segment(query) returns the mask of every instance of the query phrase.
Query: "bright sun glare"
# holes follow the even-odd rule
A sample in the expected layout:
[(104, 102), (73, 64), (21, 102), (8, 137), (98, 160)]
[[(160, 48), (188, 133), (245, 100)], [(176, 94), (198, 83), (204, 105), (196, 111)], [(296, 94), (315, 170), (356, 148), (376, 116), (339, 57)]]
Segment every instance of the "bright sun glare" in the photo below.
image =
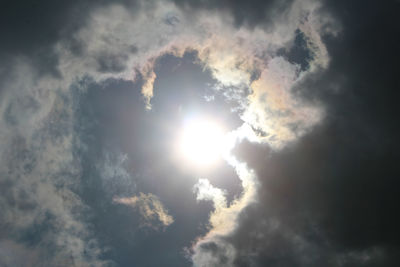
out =
[(221, 127), (217, 124), (209, 120), (191, 120), (184, 125), (181, 136), (180, 135), (179, 145), (180, 151), (187, 160), (197, 165), (210, 165), (216, 162), (220, 158), (223, 151), (224, 135)]

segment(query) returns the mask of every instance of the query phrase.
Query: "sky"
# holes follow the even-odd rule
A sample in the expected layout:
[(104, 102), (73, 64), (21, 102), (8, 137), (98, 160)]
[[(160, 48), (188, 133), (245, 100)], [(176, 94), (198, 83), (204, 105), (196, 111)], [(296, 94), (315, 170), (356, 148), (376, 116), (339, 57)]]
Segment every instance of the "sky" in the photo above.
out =
[(314, 266), (353, 267), (398, 266), (400, 261), (400, 189), (399, 103), (398, 46), (400, 1), (395, 0), (379, 1), (287, 0), (171, 0), (61, 1), (38, 0), (3, 3), (0, 14), (0, 267), (84, 267), (179, 266), (210, 267), (310, 267)]

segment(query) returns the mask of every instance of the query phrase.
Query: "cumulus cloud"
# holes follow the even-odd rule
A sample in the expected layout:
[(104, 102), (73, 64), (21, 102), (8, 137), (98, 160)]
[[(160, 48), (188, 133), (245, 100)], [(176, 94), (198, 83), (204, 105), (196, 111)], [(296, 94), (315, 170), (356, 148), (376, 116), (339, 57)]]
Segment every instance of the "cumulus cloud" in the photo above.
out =
[(138, 210), (141, 216), (142, 226), (145, 226), (157, 229), (161, 227), (166, 227), (174, 222), (173, 216), (169, 215), (167, 210), (157, 196), (150, 193), (146, 194), (141, 192), (139, 195), (126, 198), (121, 198), (115, 197), (113, 200), (114, 202), (130, 206)]

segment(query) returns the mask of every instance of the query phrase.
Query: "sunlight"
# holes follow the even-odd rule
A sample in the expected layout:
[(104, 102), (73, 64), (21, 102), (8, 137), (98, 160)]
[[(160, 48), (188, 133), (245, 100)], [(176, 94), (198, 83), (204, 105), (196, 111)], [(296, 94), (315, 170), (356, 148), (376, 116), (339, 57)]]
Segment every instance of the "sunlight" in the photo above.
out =
[(200, 119), (194, 119), (196, 120), (191, 120), (184, 124), (179, 141), (179, 149), (183, 157), (187, 160), (198, 165), (210, 165), (217, 162), (220, 159), (223, 152), (224, 144), (224, 135), (221, 127), (216, 123), (210, 120)]

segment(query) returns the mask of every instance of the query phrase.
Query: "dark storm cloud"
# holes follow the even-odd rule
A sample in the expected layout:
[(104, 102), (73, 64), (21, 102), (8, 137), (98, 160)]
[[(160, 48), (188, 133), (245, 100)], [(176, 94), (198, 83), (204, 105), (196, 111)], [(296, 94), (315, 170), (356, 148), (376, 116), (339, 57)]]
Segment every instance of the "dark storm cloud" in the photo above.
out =
[[(243, 214), (239, 230), (233, 236), (233, 242), (238, 248), (237, 264), (244, 267), (251, 263), (255, 266), (263, 266), (267, 264), (274, 266), (316, 266), (326, 265), (333, 266), (394, 266), (398, 259), (395, 251), (398, 220), (396, 215), (392, 213), (396, 208), (396, 183), (390, 173), (394, 166), (387, 162), (388, 158), (378, 158), (373, 151), (368, 151), (368, 145), (359, 140), (357, 142), (346, 140), (348, 135), (347, 129), (337, 130), (335, 123), (328, 126), (323, 126), (304, 138), (295, 147), (279, 153), (270, 153), (268, 149), (249, 147), (239, 149), (243, 155), (258, 172), (262, 185), (260, 192), (260, 203), (247, 209)], [(388, 177), (382, 177), (382, 172), (386, 172)], [(359, 146), (363, 147), (364, 151), (359, 151)], [(264, 158), (263, 164), (259, 159)]]
[(399, 200), (399, 143), (397, 139), (399, 135), (398, 118), (394, 115), (399, 113), (397, 102), (399, 81), (394, 74), (399, 55), (394, 35), (400, 32), (393, 12), (400, 7), (394, 0), (386, 5), (378, 5), (371, 2), (358, 2), (351, 4), (336, 1), (327, 5), (343, 24), (343, 31), (337, 40), (325, 39), (332, 60), (330, 68), (321, 78), (309, 80), (300, 92), (306, 99), (323, 101), (328, 114), (323, 123), (293, 146), (278, 153), (250, 144), (242, 145), (236, 152), (258, 172), (262, 186), (260, 190), (260, 203), (244, 211), (239, 229), (233, 236), (233, 243), (239, 252), (236, 258), (236, 265), (244, 266), (398, 266), (399, 218), (397, 214)]
[(0, 12), (0, 30), (2, 33), (2, 41), (0, 45), (0, 57), (3, 61), (7, 59), (12, 59), (13, 55), (26, 56), (37, 63), (37, 67), (42, 68), (44, 72), (51, 71), (56, 72), (57, 58), (53, 50), (52, 45), (61, 38), (64, 34), (68, 34), (86, 20), (87, 16), (88, 8), (90, 1), (83, 3), (79, 1), (68, 1), (60, 3), (56, 3), (53, 1), (21, 1), (17, 2), (11, 2), (4, 4)]

